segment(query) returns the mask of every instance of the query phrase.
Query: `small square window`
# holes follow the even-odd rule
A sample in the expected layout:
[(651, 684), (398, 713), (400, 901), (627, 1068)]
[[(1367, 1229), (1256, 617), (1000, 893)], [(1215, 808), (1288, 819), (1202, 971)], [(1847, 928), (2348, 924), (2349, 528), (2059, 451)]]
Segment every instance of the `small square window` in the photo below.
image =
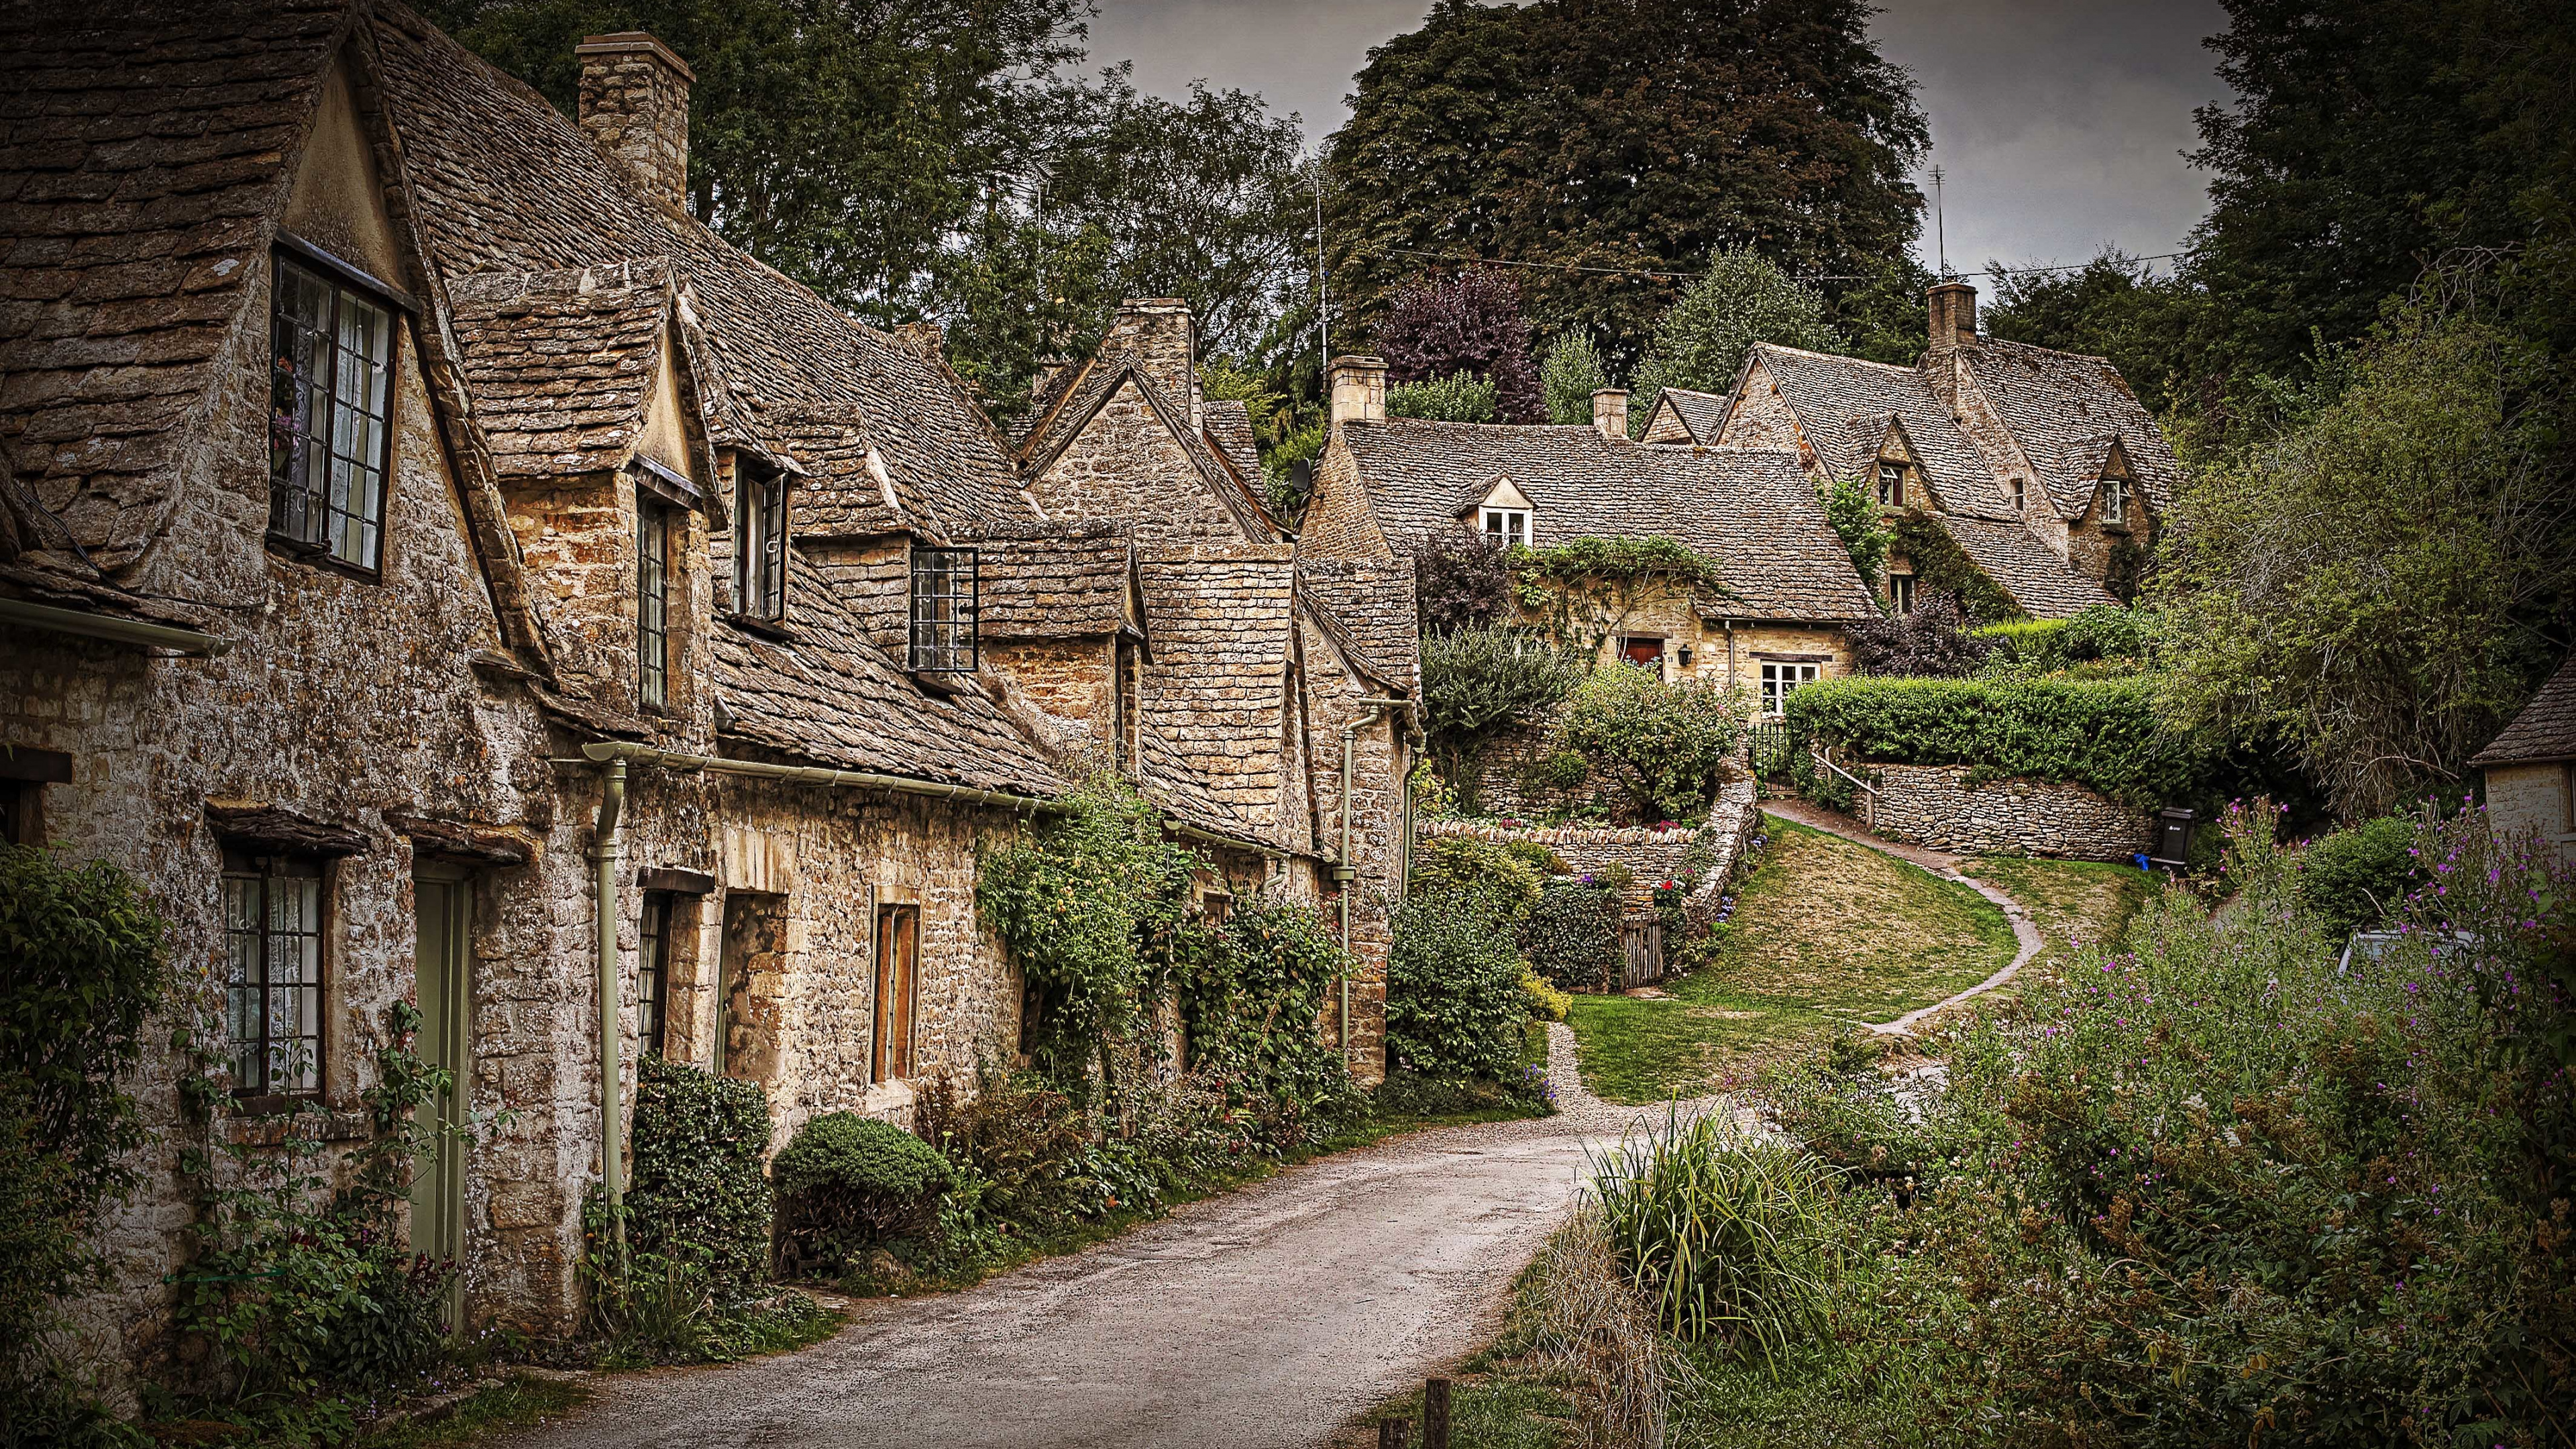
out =
[(1909, 574), (1891, 574), (1888, 579), (1888, 588), (1890, 612), (1896, 614), (1908, 614), (1913, 612), (1915, 604), (1915, 578)]
[(244, 1097), (318, 1092), (321, 1076), (323, 978), (322, 873), (319, 862), (297, 857), (255, 857), (228, 851), (222, 883), (228, 976), (228, 1031), (235, 1093)]
[(2101, 517), (2105, 523), (2125, 523), (2129, 490), (2129, 481), (2115, 475), (2105, 475), (2101, 481), (2102, 498)]
[(1527, 510), (1488, 508), (1483, 511), (1483, 526), (1488, 542), (1503, 547), (1516, 546), (1526, 548), (1531, 546), (1529, 516)]
[(788, 479), (783, 475), (746, 462), (741, 467), (738, 491), (740, 543), (736, 567), (739, 612), (747, 617), (775, 621), (785, 618)]
[(389, 422), (393, 360), (393, 312), (387, 303), (279, 253), (273, 260), (270, 450), (271, 454), (270, 535), (295, 548), (372, 572), (380, 562), (391, 435)]
[(1883, 460), (1877, 464), (1877, 490), (1879, 504), (1888, 507), (1903, 507), (1905, 503), (1905, 467), (1902, 463)]
[(973, 673), (979, 667), (977, 623), (978, 557), (973, 549), (914, 547), (911, 554), (909, 667), (916, 672)]

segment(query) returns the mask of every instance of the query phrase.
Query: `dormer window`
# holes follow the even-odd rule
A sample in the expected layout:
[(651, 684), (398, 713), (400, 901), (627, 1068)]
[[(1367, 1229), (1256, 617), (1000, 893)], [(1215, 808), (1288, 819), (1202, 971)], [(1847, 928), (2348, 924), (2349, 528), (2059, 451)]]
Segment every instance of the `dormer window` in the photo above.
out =
[(638, 694), (641, 706), (658, 709), (668, 704), (669, 646), (669, 571), (672, 510), (645, 496), (639, 496), (637, 552)]
[(2101, 520), (2107, 523), (2118, 524), (2125, 523), (2128, 506), (2129, 480), (2115, 475), (2105, 475), (2101, 481)]
[(1483, 529), (1488, 542), (1498, 547), (1530, 547), (1529, 515), (1527, 509), (1487, 508), (1483, 510)]
[(391, 431), (389, 421), (394, 315), (388, 302), (279, 252), (273, 259), (269, 535), (286, 547), (373, 573), (380, 561)]
[(745, 461), (740, 468), (738, 493), (741, 539), (736, 568), (739, 612), (747, 617), (778, 622), (785, 617), (787, 509), (788, 481), (784, 474)]
[(978, 669), (978, 559), (975, 549), (915, 546), (911, 552), (909, 668), (917, 672), (972, 674)]
[(2026, 481), (2018, 477), (2008, 480), (2008, 490), (2010, 501), (2016, 512), (2027, 512)]
[(1877, 463), (1877, 489), (1878, 501), (1882, 507), (1899, 508), (1905, 507), (1905, 464), (1883, 459)]

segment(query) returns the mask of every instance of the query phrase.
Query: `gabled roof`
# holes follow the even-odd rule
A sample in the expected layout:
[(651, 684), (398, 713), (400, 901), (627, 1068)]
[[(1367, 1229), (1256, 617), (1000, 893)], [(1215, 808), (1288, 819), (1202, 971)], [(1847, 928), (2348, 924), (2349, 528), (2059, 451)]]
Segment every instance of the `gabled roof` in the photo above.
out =
[[(943, 694), (924, 690), (866, 639), (826, 580), (791, 547), (789, 572), (792, 637), (781, 641), (720, 619), (710, 628), (720, 737), (831, 767), (1039, 796), (1059, 794), (1066, 785), (1031, 742), (978, 692)], [(719, 534), (712, 543), (712, 567), (730, 568), (729, 537)]]
[(2469, 762), (2479, 768), (2522, 763), (2541, 763), (2576, 759), (2576, 656), (2569, 657), (2498, 737)]
[(1971, 561), (2033, 618), (2069, 618), (2090, 606), (2117, 603), (2116, 599), (2094, 579), (2072, 569), (2017, 521), (1997, 521), (1953, 515), (1933, 515)]
[[(1958, 359), (2029, 460), (2061, 518), (2080, 518), (2090, 504), (2110, 440), (2117, 437), (2151, 508), (2161, 515), (2170, 511), (2181, 471), (2167, 440), (2108, 359), (1982, 337), (1955, 350)], [(1926, 357), (1927, 367), (1943, 354)]]
[(1209, 492), (1226, 508), (1250, 541), (1269, 544), (1285, 534), (1252, 489), (1260, 474), (1257, 463), (1241, 478), (1222, 460), (1206, 432), (1189, 424), (1187, 404), (1166, 397), (1149, 372), (1132, 354), (1119, 347), (1084, 361), (1060, 387), (1050, 389), (1051, 404), (1034, 415), (1019, 448), (1020, 464), (1031, 477), (1042, 473), (1066, 451), (1089, 423), (1124, 387), (1133, 386), (1170, 433)]
[(978, 629), (984, 635), (995, 639), (1092, 637), (1117, 633), (1128, 624), (1128, 601), (1137, 576), (1131, 527), (1124, 521), (1096, 520), (1070, 523), (1032, 523), (986, 529), (958, 540), (978, 549)]
[(1767, 371), (1830, 476), (1870, 478), (1890, 424), (1900, 427), (1927, 482), (1948, 510), (1984, 515), (2002, 513), (1995, 477), (1941, 399), (1917, 370), (1765, 343), (1754, 345), (1751, 357)]
[(119, 574), (139, 559), (179, 507), (182, 462), (203, 440), (235, 318), (261, 265), (269, 217), (279, 206), (345, 17), (343, 4), (290, 0), (215, 0), (183, 6), (73, 5), (10, 0), (0, 7), (0, 553), (45, 572), (84, 578)]
[(1419, 642), (1413, 566), (1409, 559), (1356, 561), (1302, 558), (1297, 561), (1297, 583), (1302, 604), (1337, 647), (1351, 657), (1352, 666), (1385, 687), (1408, 696), (1419, 696)]
[(552, 271), (476, 273), (450, 280), (449, 293), (459, 360), (497, 470), (506, 479), (557, 477), (609, 470), (625, 465), (642, 433), (645, 412), (672, 331), (672, 279), (667, 260), (659, 257)]
[(1203, 420), (1206, 433), (1221, 457), (1245, 480), (1258, 480), (1262, 475), (1255, 434), (1246, 404), (1238, 400), (1209, 399), (1203, 405)]
[(1139, 566), (1147, 612), (1154, 634), (1154, 663), (1144, 671), (1139, 706), (1142, 723), (1171, 747), (1172, 761), (1159, 776), (1148, 760), (1145, 793), (1180, 810), (1202, 795), (1254, 827), (1254, 839), (1277, 841), (1276, 817), (1283, 781), (1282, 720), (1292, 628), (1295, 567), (1292, 550), (1283, 545), (1239, 545), (1173, 550), (1143, 557)]
[(1739, 618), (1835, 620), (1875, 617), (1878, 611), (1825, 518), (1812, 483), (1791, 453), (1649, 445), (1605, 438), (1589, 426), (1513, 426), (1390, 419), (1345, 424), (1341, 433), (1383, 530), (1394, 543), (1459, 526), (1461, 511), (1486, 495), (1496, 477), (1508, 477), (1532, 503), (1532, 543), (1543, 548), (1585, 536), (1668, 536), (1717, 561), (1734, 598), (1711, 602), (1712, 611)]
[[(1658, 415), (1668, 409), (1686, 432), (1689, 441), (1705, 445), (1715, 445), (1721, 431), (1730, 395), (1670, 387), (1664, 387), (1659, 393), (1654, 413)], [(1654, 415), (1650, 415), (1649, 430), (1653, 427)]]

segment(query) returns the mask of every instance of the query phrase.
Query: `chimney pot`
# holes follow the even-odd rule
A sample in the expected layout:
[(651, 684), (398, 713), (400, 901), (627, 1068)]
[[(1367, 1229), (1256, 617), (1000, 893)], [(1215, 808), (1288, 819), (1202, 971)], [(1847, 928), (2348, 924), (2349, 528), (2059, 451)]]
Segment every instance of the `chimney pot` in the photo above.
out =
[(1627, 422), (1629, 390), (1605, 387), (1592, 393), (1594, 428), (1606, 439), (1626, 441), (1629, 435)]
[(578, 123), (597, 147), (628, 165), (654, 200), (684, 210), (688, 189), (688, 99), (695, 75), (683, 60), (650, 34), (638, 31), (586, 37), (574, 50), (580, 66)]
[(1952, 281), (1937, 284), (1928, 290), (1930, 347), (1937, 351), (1973, 344), (1976, 338), (1977, 288), (1963, 282)]
[(1328, 383), (1331, 398), (1330, 421), (1337, 428), (1347, 422), (1382, 422), (1386, 419), (1387, 364), (1381, 357), (1362, 355), (1347, 355), (1331, 360), (1328, 369)]

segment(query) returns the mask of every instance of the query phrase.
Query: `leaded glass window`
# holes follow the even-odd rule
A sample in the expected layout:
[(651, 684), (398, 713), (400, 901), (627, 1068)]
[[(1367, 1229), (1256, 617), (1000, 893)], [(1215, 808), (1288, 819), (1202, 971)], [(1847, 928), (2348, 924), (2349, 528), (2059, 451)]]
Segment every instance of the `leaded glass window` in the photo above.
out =
[(978, 668), (977, 606), (978, 562), (974, 549), (916, 547), (911, 551), (910, 648), (909, 667), (914, 671), (972, 673)]
[(668, 696), (668, 599), (671, 511), (654, 503), (638, 501), (638, 558), (637, 607), (639, 665), (638, 690), (640, 702), (647, 707), (664, 707)]
[(228, 1027), (235, 1093), (253, 1096), (315, 1092), (320, 1086), (323, 999), (322, 872), (319, 862), (295, 857), (261, 857), (228, 851), (222, 883), (228, 971)]
[(393, 314), (388, 305), (281, 254), (275, 257), (272, 316), (271, 484), (269, 533), (286, 543), (368, 571), (379, 567), (390, 437)]

